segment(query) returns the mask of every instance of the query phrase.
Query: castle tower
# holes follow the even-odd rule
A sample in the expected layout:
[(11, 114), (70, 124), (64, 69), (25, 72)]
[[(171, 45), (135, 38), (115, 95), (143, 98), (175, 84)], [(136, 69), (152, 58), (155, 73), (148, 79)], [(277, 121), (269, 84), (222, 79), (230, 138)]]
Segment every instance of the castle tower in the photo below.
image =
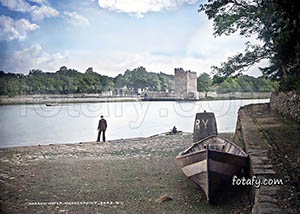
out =
[(198, 97), (197, 86), (197, 76), (196, 72), (186, 71), (185, 71), (181, 68), (175, 68), (175, 77), (174, 84), (175, 93), (178, 97), (179, 96), (186, 98), (196, 98)]

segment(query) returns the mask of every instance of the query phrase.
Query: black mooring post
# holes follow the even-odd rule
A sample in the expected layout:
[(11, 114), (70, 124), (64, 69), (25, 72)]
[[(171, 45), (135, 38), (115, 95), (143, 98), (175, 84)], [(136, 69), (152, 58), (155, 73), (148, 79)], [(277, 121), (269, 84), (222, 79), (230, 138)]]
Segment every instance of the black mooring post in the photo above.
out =
[(217, 129), (216, 119), (214, 113), (204, 111), (203, 113), (197, 113), (196, 116), (194, 125), (193, 142), (196, 142), (204, 138), (212, 135), (216, 135), (218, 134)]

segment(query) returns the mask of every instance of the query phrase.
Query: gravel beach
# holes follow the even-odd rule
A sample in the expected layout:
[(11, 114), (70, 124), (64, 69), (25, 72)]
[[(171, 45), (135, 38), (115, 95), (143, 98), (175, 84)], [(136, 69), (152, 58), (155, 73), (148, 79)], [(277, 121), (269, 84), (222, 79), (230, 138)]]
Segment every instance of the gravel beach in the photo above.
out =
[[(230, 187), (218, 194), (215, 204), (208, 204), (202, 190), (195, 184), (184, 176), (177, 164), (175, 159), (179, 152), (191, 145), (192, 141), (192, 134), (187, 133), (172, 135), (158, 135), (146, 138), (138, 138), (114, 140), (103, 143), (89, 142), (41, 146), (19, 147), (0, 149), (0, 193), (1, 213), (196, 213), (250, 213), (250, 207), (248, 197), (248, 189), (244, 187)], [(234, 133), (222, 133), (223, 137), (232, 138)], [(163, 198), (168, 200), (159, 200)]]

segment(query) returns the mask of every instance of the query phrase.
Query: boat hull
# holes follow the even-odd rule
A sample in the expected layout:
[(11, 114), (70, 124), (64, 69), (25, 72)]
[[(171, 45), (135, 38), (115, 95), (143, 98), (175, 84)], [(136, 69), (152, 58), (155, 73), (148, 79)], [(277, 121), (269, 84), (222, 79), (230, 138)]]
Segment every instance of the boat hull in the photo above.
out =
[(242, 156), (240, 151), (235, 154), (222, 151), (217, 151), (209, 147), (211, 146), (206, 146), (206, 148), (195, 152), (186, 153), (186, 151), (179, 154), (176, 158), (179, 166), (182, 170), (185, 175), (194, 182), (199, 185), (204, 192), (206, 196), (208, 201), (210, 201), (223, 184), (231, 180), (233, 176), (238, 174), (242, 168), (246, 168), (248, 165), (248, 157), (244, 152)]

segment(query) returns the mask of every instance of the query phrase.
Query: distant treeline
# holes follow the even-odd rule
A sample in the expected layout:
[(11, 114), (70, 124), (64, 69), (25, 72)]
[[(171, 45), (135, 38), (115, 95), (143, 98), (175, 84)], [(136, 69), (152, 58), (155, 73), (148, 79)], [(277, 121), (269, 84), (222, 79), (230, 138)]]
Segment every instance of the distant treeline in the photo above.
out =
[[(6, 73), (0, 70), (0, 95), (8, 95), (10, 96), (32, 94), (60, 94), (83, 93), (99, 93), (112, 90), (119, 88), (130, 90), (145, 89), (153, 91), (164, 91), (174, 89), (174, 75), (168, 75), (161, 72), (157, 73), (147, 72), (145, 68), (141, 67), (131, 70), (126, 70), (124, 74), (120, 74), (114, 78), (99, 74), (93, 71), (93, 68), (88, 68), (84, 74), (76, 70), (68, 68), (64, 66), (55, 72), (43, 72), (40, 70), (31, 70), (28, 75), (20, 74)], [(198, 91), (215, 91), (222, 93), (238, 91), (245, 92), (268, 92), (273, 91), (276, 87), (276, 83), (262, 77), (256, 78), (249, 76), (232, 77), (220, 82), (215, 78), (211, 78), (208, 74), (204, 73), (198, 77)]]
[(114, 78), (106, 76), (101, 75), (95, 72), (94, 72), (92, 68), (87, 69), (85, 73), (81, 73), (73, 69), (69, 69), (63, 65), (57, 72), (53, 73), (47, 72), (43, 72), (40, 70), (31, 70), (28, 75), (20, 74), (14, 74), (10, 73), (6, 74), (1, 71), (0, 74), (1, 83), (0, 86), (0, 95), (10, 95), (35, 94), (58, 94), (81, 93), (99, 93), (105, 91), (112, 90), (114, 87)]
[(220, 79), (220, 77), (215, 75), (212, 79), (207, 73), (202, 73), (198, 78), (198, 91), (203, 92), (211, 91), (215, 91), (218, 93), (242, 92), (271, 92), (275, 91), (278, 87), (278, 83), (269, 79), (267, 79), (263, 77), (262, 76), (257, 78), (250, 76), (246, 75), (242, 75), (237, 77), (231, 77), (224, 79)]

